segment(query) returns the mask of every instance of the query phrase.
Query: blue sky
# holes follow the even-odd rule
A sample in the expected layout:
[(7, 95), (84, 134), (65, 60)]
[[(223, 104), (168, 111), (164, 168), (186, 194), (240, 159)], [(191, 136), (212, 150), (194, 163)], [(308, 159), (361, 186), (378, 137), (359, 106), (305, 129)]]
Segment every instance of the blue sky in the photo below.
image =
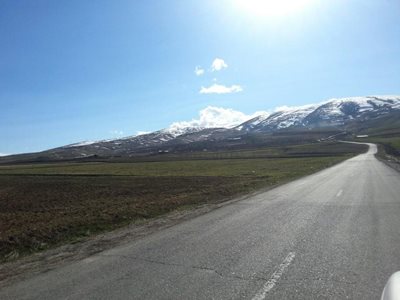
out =
[[(250, 115), (256, 111), (271, 110), (278, 106), (307, 104), (337, 97), (389, 94), (400, 94), (400, 2), (396, 0), (311, 0), (302, 8), (283, 15), (259, 15), (238, 5), (236, 0), (209, 0), (83, 1), (5, 0), (0, 2), (0, 153), (15, 153), (36, 151), (84, 140), (95, 140), (135, 134), (139, 131), (152, 131), (167, 127), (173, 122), (197, 118), (200, 110), (208, 106), (228, 108)], [(222, 59), (226, 66), (213, 71), (211, 66), (216, 58)], [(231, 93), (220, 94), (199, 92), (218, 90), (222, 86)], [(195, 72), (196, 65), (204, 69), (204, 74), (198, 77)], [(216, 84), (216, 89), (206, 90)]]

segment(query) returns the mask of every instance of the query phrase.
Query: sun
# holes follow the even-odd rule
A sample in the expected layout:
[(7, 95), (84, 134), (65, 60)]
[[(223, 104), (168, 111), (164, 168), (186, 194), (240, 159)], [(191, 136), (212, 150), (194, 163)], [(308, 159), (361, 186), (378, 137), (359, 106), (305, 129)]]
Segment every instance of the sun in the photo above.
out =
[(314, 0), (236, 0), (236, 4), (238, 8), (242, 11), (254, 16), (265, 17), (272, 17), (283, 16), (291, 14), (302, 10), (306, 6), (310, 4)]

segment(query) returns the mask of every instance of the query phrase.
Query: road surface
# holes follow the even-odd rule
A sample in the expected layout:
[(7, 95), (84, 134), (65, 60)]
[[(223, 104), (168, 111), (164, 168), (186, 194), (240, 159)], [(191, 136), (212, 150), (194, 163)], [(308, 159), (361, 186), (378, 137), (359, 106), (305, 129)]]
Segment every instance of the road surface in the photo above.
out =
[(377, 147), (371, 144), (368, 153), (360, 155), (333, 167), (239, 202), (228, 205), (201, 216), (127, 244), (7, 287), (0, 291), (0, 299), (348, 299), (378, 299), (387, 280), (393, 272), (400, 270), (400, 177), (398, 173), (373, 157)]

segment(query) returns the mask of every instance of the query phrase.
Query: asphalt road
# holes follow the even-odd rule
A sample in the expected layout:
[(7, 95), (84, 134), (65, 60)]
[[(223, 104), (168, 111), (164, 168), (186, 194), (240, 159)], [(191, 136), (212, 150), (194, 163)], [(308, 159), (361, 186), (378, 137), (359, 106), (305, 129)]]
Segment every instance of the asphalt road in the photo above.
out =
[(206, 214), (128, 244), (15, 284), (0, 291), (0, 299), (378, 299), (389, 276), (400, 269), (400, 175), (374, 158), (376, 147), (372, 144), (368, 153), (353, 158), (333, 167), (250, 198), (223, 207)]

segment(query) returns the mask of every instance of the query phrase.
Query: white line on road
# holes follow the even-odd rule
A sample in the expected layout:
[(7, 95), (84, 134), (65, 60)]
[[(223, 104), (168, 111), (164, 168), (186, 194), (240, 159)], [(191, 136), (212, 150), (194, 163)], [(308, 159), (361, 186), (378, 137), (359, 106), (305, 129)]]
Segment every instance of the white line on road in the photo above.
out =
[(295, 253), (294, 252), (290, 252), (269, 279), (252, 299), (253, 300), (264, 300), (268, 292), (273, 288), (274, 288), (278, 281), (280, 279), (284, 272), (291, 263), (295, 257)]
[(337, 194), (336, 197), (340, 197), (342, 195), (343, 191), (344, 190), (340, 190)]

